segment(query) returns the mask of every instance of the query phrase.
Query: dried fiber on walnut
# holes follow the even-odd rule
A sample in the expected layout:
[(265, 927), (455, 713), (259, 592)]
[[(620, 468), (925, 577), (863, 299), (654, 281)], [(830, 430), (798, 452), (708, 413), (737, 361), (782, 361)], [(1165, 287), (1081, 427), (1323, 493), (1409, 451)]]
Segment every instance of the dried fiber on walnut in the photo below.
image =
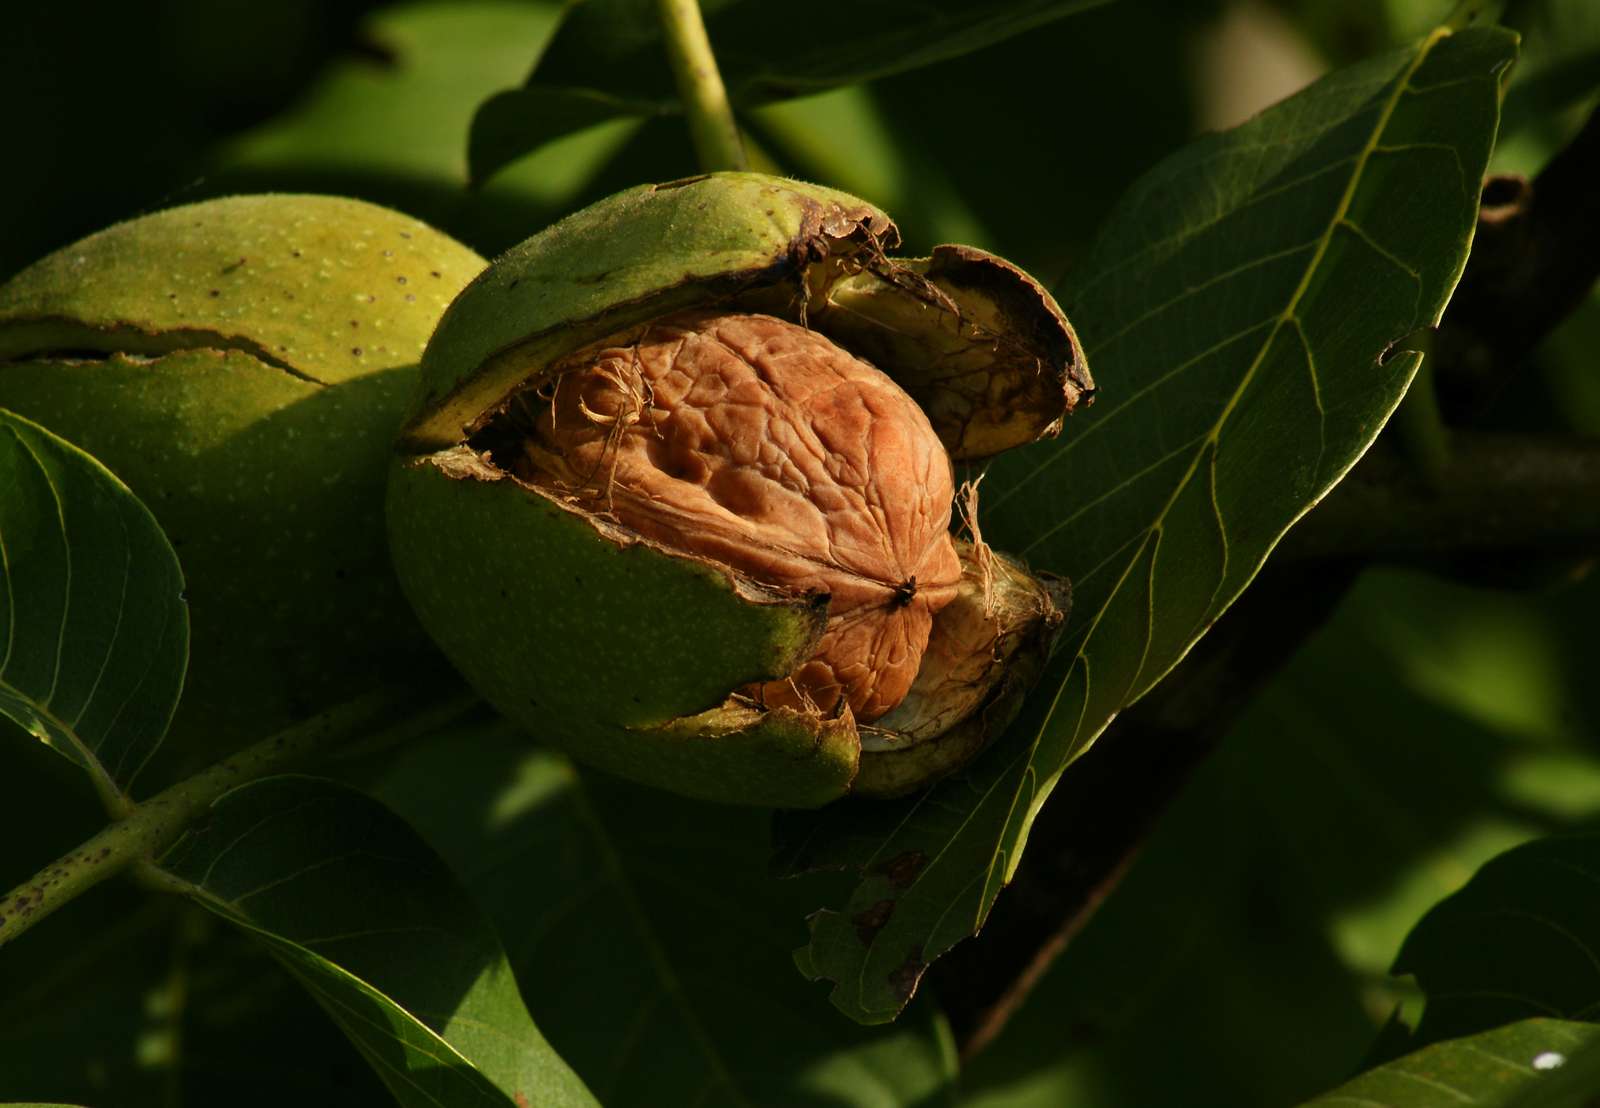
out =
[(520, 477), (586, 499), (644, 537), (728, 565), (766, 584), (830, 594), (829, 620), (816, 653), (786, 680), (767, 683), (758, 692), (765, 703), (833, 710), (843, 700), (858, 720), (872, 720), (896, 706), (912, 685), (926, 648), (934, 615), (954, 598), (962, 570), (948, 531), (954, 490), (949, 458), (921, 408), (889, 377), (819, 334), (771, 316), (697, 311), (664, 319), (566, 361), (547, 387), (522, 458), (510, 462)]

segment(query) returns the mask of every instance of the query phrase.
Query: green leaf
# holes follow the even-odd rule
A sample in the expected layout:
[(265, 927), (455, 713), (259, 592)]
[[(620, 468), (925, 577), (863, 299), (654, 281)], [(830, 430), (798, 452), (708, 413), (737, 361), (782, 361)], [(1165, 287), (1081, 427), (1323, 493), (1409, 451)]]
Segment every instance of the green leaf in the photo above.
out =
[[(1495, 133), (1501, 76), (1514, 57), (1515, 37), (1495, 28), (1452, 33), (1443, 27), (1419, 44), (1335, 73), (1238, 128), (1202, 139), (1161, 164), (1134, 186), (1104, 230), (1069, 308), (1103, 392), (1094, 408), (1075, 419), (1061, 442), (1016, 452), (995, 463), (986, 486), (985, 539), (1074, 581), (1074, 602), (1062, 649), (1016, 725), (970, 770), (911, 800), (891, 805), (848, 805), (786, 819), (791, 867), (852, 866), (867, 873), (844, 908), (814, 915), (811, 945), (796, 955), (804, 974), (835, 981), (834, 1003), (858, 1021), (891, 1020), (910, 995), (927, 963), (977, 928), (1016, 864), (1030, 825), (1060, 774), (1125, 706), (1153, 686), (1246, 586), (1282, 534), (1343, 475), (1375, 437), (1416, 371), (1421, 355), (1392, 349), (1414, 330), (1436, 323), (1465, 263), (1476, 214), (1478, 185)], [(869, 911), (883, 925), (867, 933), (856, 924)]]
[(218, 167), (189, 194), (222, 195), (254, 191), (322, 192), (363, 198), (407, 211), (468, 242), (488, 256), (578, 206), (580, 195), (601, 196), (621, 186), (592, 183), (638, 125), (627, 118), (573, 135), (509, 169), (483, 190), (467, 191), (467, 158), (462, 139), (480, 103), (498, 91), (518, 86), (560, 21), (559, 0), (425, 0), (378, 9), (363, 19), (359, 37), (373, 50), (337, 61), (309, 88), (298, 106), (229, 141), (217, 156)]
[(1428, 1000), (1415, 1039), (1426, 1044), (1537, 1015), (1600, 1022), (1600, 834), (1546, 838), (1514, 848), (1486, 863), (1463, 889), (1435, 906), (1408, 935), (1394, 964), (1394, 973), (1415, 975)]
[[(1594, 624), (1600, 617), (1600, 576), (1548, 594), (1476, 589), (1413, 571), (1371, 570), (1242, 715), (1165, 812), (1111, 896), (1058, 958), (998, 1038), (962, 1070), (964, 1104), (974, 1108), (1054, 1108), (1059, 1105), (1227, 1105), (1231, 1108), (1283, 1108), (1347, 1080), (1357, 1059), (1388, 1060), (1406, 1052), (1423, 1000), (1415, 981), (1388, 976), (1397, 950), (1423, 913), (1466, 883), (1477, 868), (1512, 846), (1566, 828), (1600, 826), (1600, 768), (1591, 737), (1600, 730), (1600, 687), (1589, 678)], [(1062, 779), (1030, 850), (1063, 843), (1055, 821), (1094, 826), (1061, 810), (1086, 792), (1074, 774), (1091, 771), (1086, 763)], [(1372, 1044), (1386, 1018), (1403, 1003), (1408, 1021), (1394, 1050)], [(1131, 777), (1111, 787), (1136, 806), (1144, 783)], [(1143, 755), (1158, 765), (1166, 755), (1157, 736)], [(1141, 763), (1124, 750), (1100, 751), (1125, 765)], [(1160, 1066), (1145, 1065), (1151, 1043), (1162, 1043)], [(1114, 725), (1103, 743), (1131, 741)]]
[(0, 410), (0, 578), (0, 711), (87, 771), (104, 798), (118, 800), (160, 744), (177, 703), (187, 662), (188, 626), (181, 571), (174, 553), (150, 512), (114, 475), (89, 455), (26, 419)]
[(541, 1030), (608, 1107), (783, 1105), (787, 1108), (935, 1108), (952, 1098), (956, 1063), (947, 1032), (932, 1005), (920, 1004), (895, 1027), (861, 1028), (839, 1018), (821, 993), (794, 976), (789, 957), (809, 891), (768, 875), (765, 812), (695, 802), (576, 768), (560, 754), (530, 748), (526, 737), (504, 723), (455, 733), (407, 751), (378, 788), (385, 801), (420, 829), (462, 875), (504, 935), (509, 955)]
[[(976, 50), (1103, 0), (813, 0), (802, 8), (760, 0), (723, 0), (704, 5), (707, 28), (731, 101), (742, 108), (815, 93), (908, 70)], [(510, 162), (563, 135), (615, 117), (671, 114), (680, 111), (676, 86), (667, 61), (655, 0), (576, 0), (522, 89), (501, 93), (483, 104), (473, 122), (468, 155), (473, 180), (482, 180)]]
[(560, 6), (553, 0), (531, 0), (516, 4), (455, 1), (447, 3), (413, 3), (375, 12), (362, 23), (362, 40), (384, 56), (385, 64), (376, 65), (370, 56), (346, 59), (330, 67), (301, 105), (232, 141), (221, 155), (225, 171), (296, 175), (321, 174), (332, 180), (343, 174), (387, 181), (396, 190), (428, 184), (459, 191), (467, 176), (460, 138), (480, 100), (526, 77), (528, 59), (555, 30)]
[(1505, 129), (1509, 133), (1530, 125), (1543, 123), (1564, 109), (1600, 94), (1600, 6), (1589, 0), (1534, 0), (1515, 5), (1507, 14), (1523, 36), (1523, 61), (1507, 94), (1505, 106)]
[(589, 1093), (538, 1033), (522, 1002), (498, 941), (454, 876), (413, 831), (376, 801), (330, 781), (288, 776), (259, 780), (229, 792), (211, 807), (208, 820), (188, 834), (159, 861), (166, 883), (260, 939), (337, 1022), (403, 1105), (593, 1105)]
[[(1580, 1087), (1566, 1080), (1565, 1070), (1578, 1064), (1572, 1056), (1581, 1050), (1585, 1063), (1600, 1041), (1600, 1027), (1537, 1018), (1468, 1038), (1451, 1040), (1430, 1046), (1366, 1073), (1332, 1091), (1305, 1103), (1302, 1108), (1459, 1108), (1464, 1105), (1485, 1108), (1582, 1108), (1591, 1103), (1592, 1083)], [(1587, 1078), (1591, 1082), (1595, 1075), (1591, 1065)]]

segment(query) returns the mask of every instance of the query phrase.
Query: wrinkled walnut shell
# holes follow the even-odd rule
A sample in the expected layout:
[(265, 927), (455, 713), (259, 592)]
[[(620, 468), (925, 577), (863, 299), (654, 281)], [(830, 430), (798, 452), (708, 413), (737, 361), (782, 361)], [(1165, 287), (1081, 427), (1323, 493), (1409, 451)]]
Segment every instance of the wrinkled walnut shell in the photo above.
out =
[(973, 462), (1059, 432), (1065, 415), (1094, 394), (1080, 344), (1047, 290), (1011, 264), (972, 247), (937, 246), (926, 259), (891, 257), (899, 236), (888, 216), (857, 198), (822, 187), (750, 173), (721, 173), (627, 190), (565, 219), (502, 255), (448, 309), (424, 355), (421, 390), (397, 446), (388, 495), (391, 547), (404, 588), (434, 639), (487, 699), (538, 737), (597, 767), (688, 795), (743, 804), (815, 807), (850, 792), (889, 796), (922, 786), (975, 756), (1011, 721), (1059, 635), (1067, 589), (948, 534), (952, 461)]
[(962, 571), (948, 532), (954, 488), (948, 456), (922, 410), (885, 374), (816, 333), (768, 315), (695, 311), (659, 321), (621, 339), (578, 354), (553, 384), (521, 464), (511, 463), (520, 476), (581, 497), (625, 526), (666, 546), (708, 557), (770, 585), (827, 594), (828, 621), (816, 652), (788, 677), (759, 686), (762, 703), (832, 712), (843, 698), (858, 721), (874, 720), (899, 704), (917, 675), (935, 614), (952, 600)]

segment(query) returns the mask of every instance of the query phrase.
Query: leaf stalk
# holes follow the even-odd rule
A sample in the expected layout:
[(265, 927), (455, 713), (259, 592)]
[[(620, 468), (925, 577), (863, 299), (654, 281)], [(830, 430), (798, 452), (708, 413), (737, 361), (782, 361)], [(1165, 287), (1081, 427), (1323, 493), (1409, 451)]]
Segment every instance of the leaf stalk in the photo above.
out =
[(658, 0), (658, 9), (669, 60), (688, 122), (698, 161), (705, 172), (747, 169), (747, 163), (742, 140), (708, 36), (698, 0)]
[(1433, 368), (1434, 359), (1430, 351), (1424, 353), (1421, 364), (1396, 414), (1395, 423), (1400, 439), (1418, 472), (1429, 485), (1437, 487), (1443, 482), (1450, 465), (1451, 435), (1440, 407)]

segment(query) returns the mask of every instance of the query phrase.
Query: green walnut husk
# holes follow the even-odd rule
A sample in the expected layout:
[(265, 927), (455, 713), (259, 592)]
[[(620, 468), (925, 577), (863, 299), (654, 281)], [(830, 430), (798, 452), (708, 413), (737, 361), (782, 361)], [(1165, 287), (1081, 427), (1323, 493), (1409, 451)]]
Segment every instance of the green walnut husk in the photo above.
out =
[(207, 758), (437, 657), (397, 588), (386, 553), (381, 503), (389, 448), (416, 384), (420, 352), (447, 304), (485, 264), (474, 252), (413, 218), (371, 204), (323, 195), (263, 195), (225, 198), (179, 207), (121, 223), (48, 256), (0, 286), (0, 404), (45, 425), (101, 459), (150, 507), (173, 543), (185, 573), (192, 628), (190, 665), (185, 691), (163, 757), (169, 765)]
[(767, 586), (712, 560), (662, 545), (501, 468), (515, 402), (547, 386), (569, 356), (653, 320), (705, 306), (770, 315), (813, 329), (889, 374), (921, 406), (953, 460), (971, 462), (1060, 431), (1063, 416), (1093, 391), (1080, 345), (1049, 293), (1015, 266), (972, 247), (940, 247), (927, 259), (894, 259), (899, 233), (884, 212), (841, 192), (757, 174), (725, 173), (628, 190), (575, 214), (510, 251), (481, 274), (447, 311), (423, 358), (421, 393), (399, 439), (387, 500), (392, 551), (403, 587), (432, 636), (481, 694), (537, 737), (611, 772), (700, 798), (759, 805), (814, 807), (851, 792), (893, 796), (919, 787), (971, 759), (1011, 720), (1058, 636), (1068, 595), (1065, 582), (1038, 578), (979, 543), (957, 543), (964, 570), (958, 597), (945, 611), (989, 627), (978, 664), (922, 668), (906, 702), (869, 726), (838, 712), (766, 708), (736, 690), (790, 673), (811, 654), (826, 620), (828, 597)]

